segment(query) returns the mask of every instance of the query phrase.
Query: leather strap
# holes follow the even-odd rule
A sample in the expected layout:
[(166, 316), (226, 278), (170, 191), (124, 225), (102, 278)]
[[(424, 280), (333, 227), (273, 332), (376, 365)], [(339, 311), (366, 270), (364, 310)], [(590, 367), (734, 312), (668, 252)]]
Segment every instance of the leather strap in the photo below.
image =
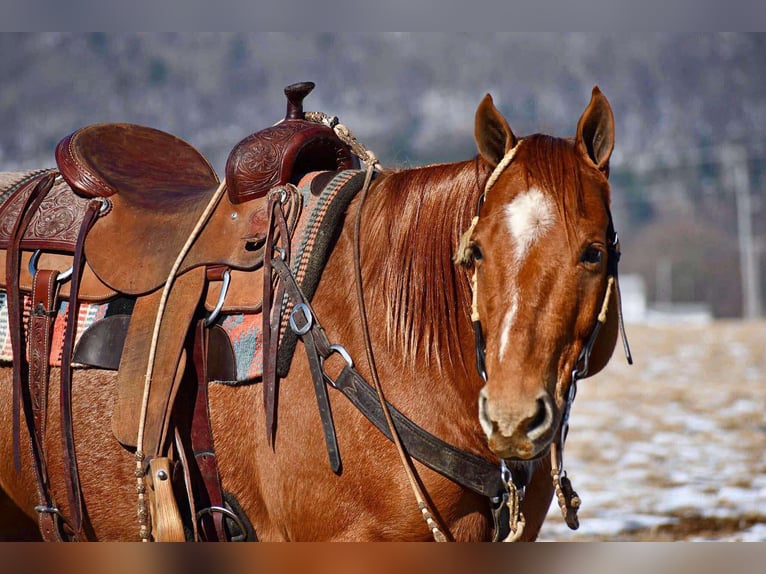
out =
[(54, 270), (38, 270), (33, 280), (32, 307), (29, 323), (29, 385), (24, 387), (25, 416), (30, 417), (33, 422), (30, 431), (30, 438), (34, 443), (33, 454), (38, 495), (38, 523), (44, 541), (63, 541), (60, 519), (53, 502), (44, 447), (45, 443), (48, 393), (50, 372), (49, 359), (54, 320), (56, 313), (56, 301), (58, 281), (58, 272)]
[(629, 365), (633, 364), (632, 355), (625, 328), (622, 307), (621, 291), (619, 283), (618, 266), (621, 256), (619, 239), (615, 230), (611, 212), (609, 212), (609, 219), (607, 237), (609, 243), (608, 248), (608, 261), (607, 274), (614, 277), (614, 291), (616, 299), (616, 306), (618, 318), (619, 329), (623, 345), (624, 352)]
[(202, 488), (197, 493), (200, 534), (203, 541), (226, 541), (227, 537), (223, 521), (224, 515), (220, 512), (206, 510), (213, 508), (222, 508), (224, 504), (223, 492), (215, 454), (209, 414), (207, 365), (208, 355), (208, 333), (204, 320), (199, 320), (195, 328), (193, 357), (197, 378), (197, 390), (195, 397), (191, 428), (191, 442), (195, 460), (202, 480)]
[[(263, 267), (263, 308), (262, 312), (263, 322), (262, 326), (264, 355), (263, 380), (267, 440), (269, 445), (273, 446), (276, 429), (277, 379), (276, 368), (280, 326), (280, 312), (285, 288), (283, 283), (275, 280), (272, 272), (278, 232), (282, 250), (281, 261), (290, 261), (290, 246), (289, 233), (282, 206), (283, 191), (276, 189), (270, 192), (267, 210), (269, 222), (264, 250)], [(277, 286), (276, 296), (273, 296), (275, 282)]]
[[(494, 499), (506, 492), (506, 485), (503, 481), (499, 466), (471, 453), (459, 449), (433, 435), (413, 422), (387, 402), (398, 433), (408, 453), (425, 465), (446, 477), (478, 494)], [(355, 368), (348, 365), (343, 370), (336, 381), (330, 381), (331, 385), (342, 392), (373, 425), (379, 429), (388, 439), (392, 439), (376, 392)], [(300, 289), (286, 264), (280, 260), (273, 260), (274, 269), (286, 287), (288, 294), (296, 304), (307, 303)], [(311, 340), (321, 357), (327, 358), (333, 351), (324, 331), (312, 313), (311, 329), (303, 337)], [(326, 376), (320, 366), (322, 377)]]
[[(47, 389), (38, 388), (32, 391), (29, 385), (29, 375), (23, 339), (23, 320), (19, 282), (20, 243), (30, 222), (54, 182), (55, 173), (49, 173), (26, 184), (34, 185), (20, 211), (11, 233), (6, 263), (6, 274), (9, 321), (9, 329), (14, 360), (13, 371), (13, 419), (14, 461), (16, 469), (20, 471), (20, 416), (23, 409), (31, 445), (31, 455), (38, 494), (38, 522), (43, 539), (47, 541), (62, 541), (60, 514), (53, 501), (50, 491), (43, 447), (44, 428), (35, 423), (45, 419), (44, 406), (41, 399), (47, 393)], [(49, 280), (55, 281), (55, 272), (39, 283), (44, 291)], [(40, 296), (46, 299), (44, 303), (45, 308), (51, 308), (46, 297)], [(38, 328), (33, 336), (40, 336)], [(47, 370), (47, 356), (44, 360)]]
[[(27, 187), (32, 188), (19, 213), (10, 235), (8, 252), (6, 258), (6, 278), (9, 321), (9, 330), (11, 338), (12, 354), (14, 358), (13, 381), (13, 405), (12, 428), (14, 443), (14, 465), (18, 473), (21, 467), (20, 458), (20, 437), (21, 395), (27, 373), (27, 364), (23, 341), (22, 297), (19, 289), (20, 257), (20, 244), (27, 227), (46, 194), (52, 187), (56, 174), (48, 173), (27, 183)], [(29, 420), (26, 425), (31, 425), (33, 421)]]
[(293, 329), (301, 338), (305, 346), (315, 392), (331, 469), (338, 475), (341, 470), (341, 462), (334, 424), (327, 391), (326, 383), (320, 357), (312, 330), (313, 322), (313, 313), (306, 303), (296, 305), (290, 319), (290, 324)]
[[(408, 453), (417, 460), (446, 477), (478, 494), (493, 498), (506, 490), (498, 466), (470, 453), (458, 449), (426, 431), (409, 419), (389, 403), (388, 404), (396, 429)], [(364, 416), (391, 441), (391, 436), (375, 391), (353, 367), (346, 366), (336, 380), (334, 386), (344, 394)]]
[(60, 412), (62, 432), (62, 447), (66, 488), (69, 505), (70, 519), (74, 540), (87, 540), (83, 527), (83, 510), (82, 497), (74, 443), (72, 413), (72, 358), (79, 313), (79, 302), (78, 295), (84, 263), (83, 250), (85, 238), (98, 217), (102, 204), (102, 200), (92, 200), (88, 204), (78, 235), (73, 258), (73, 265), (67, 321), (65, 331), (62, 355), (60, 399)]
[(43, 446), (46, 427), (47, 401), (50, 366), (49, 358), (54, 321), (57, 311), (58, 271), (52, 270), (38, 270), (33, 281), (31, 314), (29, 321), (29, 334), (28, 338), (29, 354), (29, 386), (34, 418), (33, 423), (39, 444)]

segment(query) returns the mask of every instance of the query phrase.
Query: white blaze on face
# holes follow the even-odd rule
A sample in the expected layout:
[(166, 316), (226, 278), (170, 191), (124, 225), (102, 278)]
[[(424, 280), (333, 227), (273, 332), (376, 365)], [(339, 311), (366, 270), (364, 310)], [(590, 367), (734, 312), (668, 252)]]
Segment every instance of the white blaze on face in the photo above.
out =
[(511, 299), (511, 304), (503, 320), (503, 323), (501, 329), (501, 335), (499, 353), (500, 360), (503, 359), (508, 347), (511, 328), (518, 308), (519, 297), (517, 292), (513, 292)]
[(554, 208), (551, 201), (538, 188), (532, 188), (518, 196), (505, 208), (506, 223), (515, 243), (515, 257), (517, 264), (521, 263), (530, 247), (544, 235), (552, 225), (555, 217)]
[[(514, 242), (514, 267), (518, 269), (526, 256), (531, 246), (542, 238), (554, 223), (555, 215), (554, 207), (551, 201), (538, 188), (532, 188), (518, 196), (505, 208), (505, 221)], [(510, 305), (502, 322), (499, 355), (501, 361), (504, 356), (508, 347), (511, 329), (519, 306), (519, 295), (515, 288), (511, 287)]]

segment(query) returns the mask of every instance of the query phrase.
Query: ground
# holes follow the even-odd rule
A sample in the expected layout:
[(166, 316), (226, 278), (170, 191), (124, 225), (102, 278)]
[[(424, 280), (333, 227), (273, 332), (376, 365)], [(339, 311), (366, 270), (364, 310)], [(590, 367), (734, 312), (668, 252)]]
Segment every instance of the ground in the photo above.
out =
[(628, 325), (628, 332), (634, 356), (634, 366), (627, 366), (619, 346), (609, 366), (596, 377), (581, 381), (570, 421), (571, 427), (565, 451), (565, 467), (582, 500), (579, 531), (569, 531), (554, 504), (541, 534), (541, 540), (707, 540), (766, 541), (766, 322), (717, 321), (703, 325)]

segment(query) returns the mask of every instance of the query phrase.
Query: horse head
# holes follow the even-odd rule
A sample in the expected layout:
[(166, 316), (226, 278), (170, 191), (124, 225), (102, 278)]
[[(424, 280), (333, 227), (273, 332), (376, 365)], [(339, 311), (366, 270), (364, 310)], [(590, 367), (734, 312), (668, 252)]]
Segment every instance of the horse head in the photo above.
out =
[[(591, 100), (579, 120), (575, 138), (563, 139), (537, 134), (519, 140), (487, 94), (476, 112), (475, 132), (480, 158), (489, 172), (479, 216), (465, 237), (468, 257), (474, 265), (474, 323), (479, 324), (484, 341), (486, 381), (479, 398), (479, 417), (493, 453), (506, 460), (533, 460), (545, 454), (561, 425), (573, 372), (588, 354), (590, 376), (603, 368), (611, 356), (617, 337), (616, 297), (608, 298), (614, 284), (608, 278), (616, 256), (610, 212), (609, 161), (614, 142), (614, 119), (606, 97), (595, 86)], [(605, 312), (608, 320), (592, 346), (588, 344), (598, 320)]]

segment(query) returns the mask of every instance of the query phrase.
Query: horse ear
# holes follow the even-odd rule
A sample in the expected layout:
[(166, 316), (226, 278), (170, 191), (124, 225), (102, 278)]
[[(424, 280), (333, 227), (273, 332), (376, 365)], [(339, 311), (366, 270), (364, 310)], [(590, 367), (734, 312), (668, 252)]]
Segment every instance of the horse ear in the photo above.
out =
[(577, 128), (576, 143), (578, 148), (589, 157), (599, 170), (608, 176), (609, 168), (609, 161), (614, 145), (614, 119), (611, 107), (607, 99), (596, 85), (592, 91), (591, 101), (579, 120)]
[(475, 138), (480, 155), (490, 166), (495, 167), (501, 160), (506, 153), (516, 145), (516, 139), (506, 120), (494, 105), (491, 95), (487, 93), (477, 109), (475, 120)]

